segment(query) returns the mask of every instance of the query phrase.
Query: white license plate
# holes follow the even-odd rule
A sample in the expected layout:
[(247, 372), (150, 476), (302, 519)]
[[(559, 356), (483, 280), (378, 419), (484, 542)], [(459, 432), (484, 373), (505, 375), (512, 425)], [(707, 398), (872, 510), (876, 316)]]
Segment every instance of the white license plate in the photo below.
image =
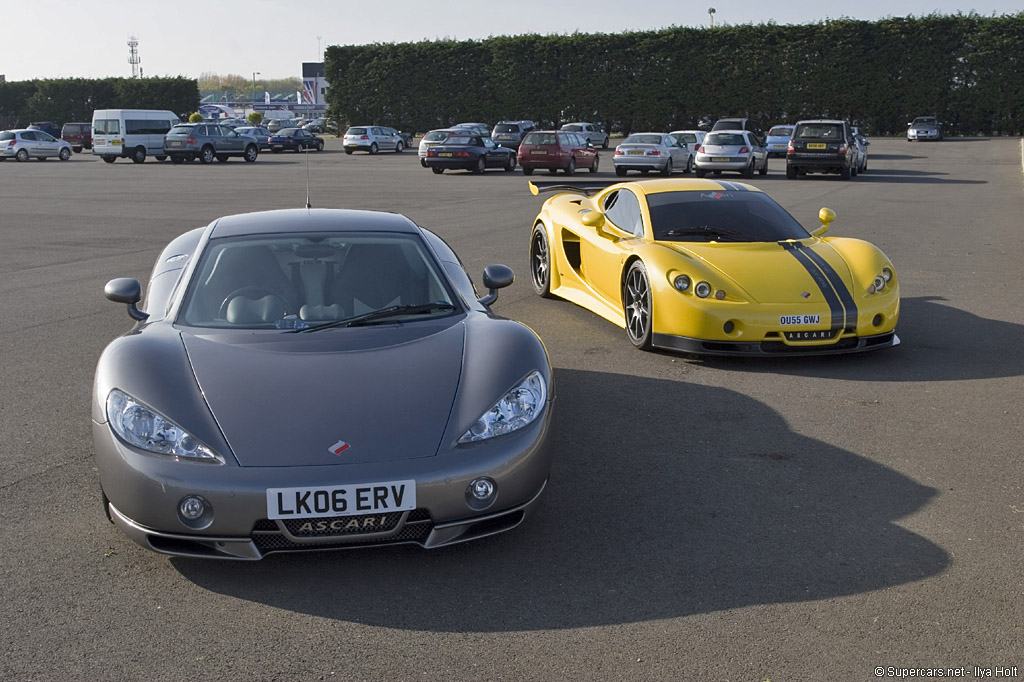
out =
[(273, 488), (267, 490), (267, 513), (269, 519), (323, 518), (409, 510), (416, 509), (416, 485), (414, 480), (321, 487)]
[(730, 162), (732, 158), (726, 157), (712, 157), (711, 161), (714, 162)]
[(780, 317), (780, 325), (784, 326), (791, 325), (815, 325), (820, 324), (820, 315), (784, 315)]

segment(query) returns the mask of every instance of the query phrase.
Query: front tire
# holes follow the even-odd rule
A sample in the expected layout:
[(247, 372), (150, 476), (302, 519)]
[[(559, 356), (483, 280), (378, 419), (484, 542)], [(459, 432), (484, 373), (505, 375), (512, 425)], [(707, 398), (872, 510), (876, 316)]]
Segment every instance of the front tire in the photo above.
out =
[(71, 150), (67, 148), (62, 148), (59, 153), (59, 159), (62, 161), (66, 161), (70, 159), (71, 155)]
[(650, 350), (652, 346), (652, 314), (651, 292), (646, 269), (641, 260), (637, 260), (629, 267), (623, 287), (623, 308), (626, 324), (627, 335), (631, 343), (636, 347), (642, 350)]
[(244, 157), (243, 157), (246, 162), (253, 162), (257, 159), (259, 152), (257, 145), (248, 145), (245, 150)]
[(404, 145), (403, 142), (399, 141), (396, 145), (395, 152), (398, 153), (402, 153), (404, 149)]
[(550, 289), (551, 259), (546, 231), (543, 224), (539, 223), (535, 225), (531, 241), (530, 253), (531, 263), (531, 278), (535, 292), (543, 298), (553, 298)]

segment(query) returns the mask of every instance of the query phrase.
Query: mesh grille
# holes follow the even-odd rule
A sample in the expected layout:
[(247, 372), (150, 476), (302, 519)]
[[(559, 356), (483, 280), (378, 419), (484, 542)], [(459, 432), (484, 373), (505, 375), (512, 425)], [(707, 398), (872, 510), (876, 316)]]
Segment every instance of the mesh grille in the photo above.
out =
[[(307, 550), (366, 545), (379, 545), (409, 542), (422, 542), (430, 533), (433, 527), (429, 513), (426, 509), (417, 509), (409, 512), (404, 525), (399, 528), (404, 512), (382, 514), (299, 520), (289, 519), (281, 522), (293, 536), (320, 539), (314, 544), (292, 542), (279, 528), (277, 521), (264, 519), (256, 521), (251, 538), (258, 549), (263, 553), (275, 551)], [(392, 531), (398, 531), (386, 537), (370, 537), (359, 540), (359, 536)]]

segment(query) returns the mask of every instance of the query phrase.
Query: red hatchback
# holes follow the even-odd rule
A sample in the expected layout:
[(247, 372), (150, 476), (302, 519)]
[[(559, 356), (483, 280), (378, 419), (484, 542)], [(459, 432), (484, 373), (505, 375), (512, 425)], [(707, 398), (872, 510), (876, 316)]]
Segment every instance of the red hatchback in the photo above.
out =
[(587, 168), (595, 174), (599, 167), (599, 156), (595, 148), (589, 144), (584, 136), (576, 133), (564, 131), (532, 131), (525, 136), (518, 150), (518, 160), (525, 175), (531, 175), (535, 169), (546, 169), (553, 174), (562, 169), (569, 175), (573, 175), (577, 168)]

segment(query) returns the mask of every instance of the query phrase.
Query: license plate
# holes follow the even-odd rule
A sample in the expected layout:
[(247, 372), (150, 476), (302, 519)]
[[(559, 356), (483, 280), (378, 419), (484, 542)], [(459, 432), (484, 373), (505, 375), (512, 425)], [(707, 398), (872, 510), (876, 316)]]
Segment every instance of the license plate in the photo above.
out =
[(438, 156), (443, 157), (452, 157), (454, 153), (450, 152), (440, 152), (439, 151)]
[(544, 150), (531, 150), (530, 154), (535, 155), (546, 155), (548, 151)]
[(815, 149), (822, 150), (827, 148), (827, 143), (807, 143), (807, 149)]
[(630, 155), (643, 155), (645, 152), (642, 150), (631, 150), (627, 153)]
[(267, 489), (267, 513), (269, 519), (323, 518), (411, 510), (416, 509), (416, 485), (414, 480), (349, 485), (318, 487), (275, 488)]
[(784, 315), (780, 317), (780, 325), (784, 326), (791, 325), (803, 325), (820, 324), (820, 315)]
[(773, 145), (772, 144), (773, 149), (783, 149), (787, 148), (787, 145), (777, 144)]
[(271, 145), (272, 149), (283, 149), (283, 145), (280, 144)]
[(714, 162), (727, 162), (731, 161), (731, 159), (727, 157), (712, 157), (711, 161)]
[(167, 143), (167, 146), (172, 147), (179, 147), (183, 146), (183, 142), (181, 141), (171, 141)]

